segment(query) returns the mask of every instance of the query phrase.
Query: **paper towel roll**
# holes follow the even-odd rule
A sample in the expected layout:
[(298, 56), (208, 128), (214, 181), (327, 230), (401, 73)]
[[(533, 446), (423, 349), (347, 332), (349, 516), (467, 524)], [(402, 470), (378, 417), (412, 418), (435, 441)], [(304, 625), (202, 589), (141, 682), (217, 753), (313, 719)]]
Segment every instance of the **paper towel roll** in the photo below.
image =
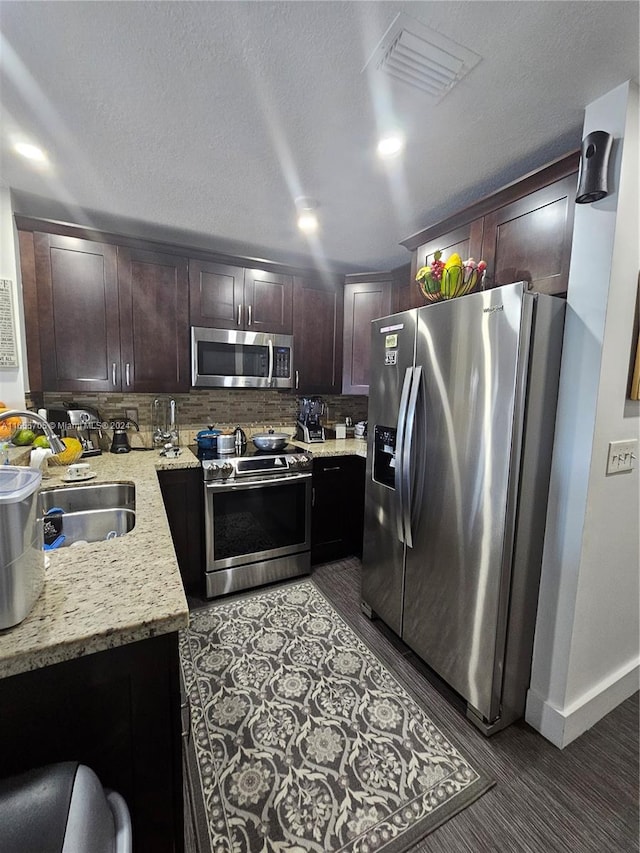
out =
[(50, 448), (34, 448), (31, 450), (30, 463), (30, 467), (42, 470), (46, 468), (45, 462), (47, 458), (53, 454)]

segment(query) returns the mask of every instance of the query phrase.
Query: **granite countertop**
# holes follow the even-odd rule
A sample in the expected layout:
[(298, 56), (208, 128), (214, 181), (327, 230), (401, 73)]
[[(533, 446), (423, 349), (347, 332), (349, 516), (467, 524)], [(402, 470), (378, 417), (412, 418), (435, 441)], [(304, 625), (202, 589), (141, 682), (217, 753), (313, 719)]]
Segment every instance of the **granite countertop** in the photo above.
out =
[[(44, 589), (29, 615), (18, 625), (0, 632), (0, 679), (183, 628), (188, 625), (188, 610), (156, 471), (200, 467), (200, 462), (188, 448), (183, 448), (179, 457), (167, 459), (154, 451), (133, 451), (127, 454), (104, 454), (86, 460), (98, 476), (89, 482), (133, 482), (136, 487), (136, 524), (131, 532), (115, 540), (63, 548), (48, 552), (50, 564), (45, 573)], [(316, 457), (356, 455), (366, 458), (367, 439), (340, 439), (308, 444), (293, 440), (294, 445)], [(49, 467), (41, 489), (71, 485), (62, 482), (66, 467)], [(11, 464), (28, 464), (29, 453), (16, 448), (10, 458)]]
[[(2, 678), (183, 628), (188, 625), (188, 608), (178, 567), (156, 472), (160, 469), (199, 467), (199, 461), (184, 447), (181, 455), (172, 460), (160, 457), (157, 451), (105, 454), (87, 460), (98, 475), (91, 483), (123, 481), (136, 483), (136, 525), (126, 536), (107, 542), (97, 542), (49, 551), (50, 565), (46, 570), (44, 589), (29, 615), (18, 625), (0, 632), (0, 674)], [(42, 489), (61, 485), (66, 468), (48, 467), (49, 478), (42, 481)]]
[(331, 457), (349, 455), (355, 455), (366, 458), (367, 454), (367, 442), (366, 438), (347, 438), (345, 439), (330, 439), (323, 442), (311, 443), (304, 443), (295, 439), (291, 441), (292, 444), (309, 453), (314, 457)]

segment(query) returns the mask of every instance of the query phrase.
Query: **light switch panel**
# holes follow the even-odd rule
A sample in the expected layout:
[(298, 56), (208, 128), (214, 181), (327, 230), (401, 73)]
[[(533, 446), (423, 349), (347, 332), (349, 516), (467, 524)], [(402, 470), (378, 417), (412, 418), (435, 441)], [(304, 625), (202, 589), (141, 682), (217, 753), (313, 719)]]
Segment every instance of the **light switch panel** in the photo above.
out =
[(623, 440), (610, 442), (607, 463), (607, 474), (613, 474), (632, 470), (636, 467), (638, 450), (638, 441), (635, 439), (631, 440)]

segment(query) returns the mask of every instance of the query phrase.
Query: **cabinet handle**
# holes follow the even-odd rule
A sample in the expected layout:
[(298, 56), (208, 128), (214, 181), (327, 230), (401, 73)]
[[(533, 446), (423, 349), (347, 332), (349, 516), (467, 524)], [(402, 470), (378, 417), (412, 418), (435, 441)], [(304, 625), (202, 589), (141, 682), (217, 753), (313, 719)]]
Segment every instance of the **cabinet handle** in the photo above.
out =
[(112, 383), (115, 387), (117, 383), (117, 366), (116, 362), (112, 362)]
[(338, 471), (342, 470), (340, 466), (335, 466), (331, 467), (326, 467), (322, 469), (325, 472), (329, 472)]
[(299, 387), (299, 372), (297, 369), (295, 372), (295, 385), (296, 391)]
[(252, 306), (248, 304), (248, 326), (252, 326)]
[(241, 327), (242, 319), (242, 304), (238, 304), (238, 312), (237, 325)]
[(126, 363), (125, 368), (125, 377), (126, 387), (130, 386), (130, 363)]

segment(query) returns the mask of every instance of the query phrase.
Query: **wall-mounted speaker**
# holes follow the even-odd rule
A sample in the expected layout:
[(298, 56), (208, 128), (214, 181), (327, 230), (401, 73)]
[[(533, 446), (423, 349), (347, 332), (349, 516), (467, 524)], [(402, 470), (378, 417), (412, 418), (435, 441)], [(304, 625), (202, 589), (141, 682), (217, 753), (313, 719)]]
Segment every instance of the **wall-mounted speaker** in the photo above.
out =
[(608, 183), (609, 160), (613, 144), (613, 136), (605, 131), (593, 131), (582, 140), (579, 179), (576, 200), (577, 204), (588, 204), (599, 200), (610, 194)]

